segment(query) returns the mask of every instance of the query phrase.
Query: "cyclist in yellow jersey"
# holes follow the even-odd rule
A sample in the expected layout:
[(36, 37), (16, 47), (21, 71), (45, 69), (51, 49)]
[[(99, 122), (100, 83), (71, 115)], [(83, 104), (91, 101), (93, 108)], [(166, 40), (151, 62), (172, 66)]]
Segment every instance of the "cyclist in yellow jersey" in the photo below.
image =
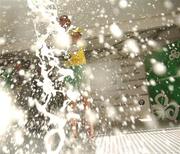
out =
[[(69, 57), (67, 61), (65, 63), (65, 67), (67, 67), (73, 70), (74, 75), (74, 79), (69, 76), (64, 79), (65, 83), (68, 84), (72, 85), (74, 89), (76, 89), (81, 93), (82, 87), (82, 84), (86, 85), (86, 82), (87, 78), (85, 74), (85, 70), (84, 66), (86, 63), (86, 59), (83, 46), (79, 48), (77, 47), (77, 43), (81, 38), (82, 36), (80, 28), (74, 28), (68, 31), (72, 39), (72, 47), (69, 52)], [(66, 29), (71, 26), (71, 22), (66, 15), (59, 17), (59, 21), (60, 25)], [(90, 109), (90, 102), (87, 97), (88, 96), (84, 96), (81, 94), (82, 99), (85, 111), (89, 109)], [(74, 137), (76, 137), (78, 136), (77, 131), (77, 121), (76, 119), (72, 119), (71, 121), (72, 129)], [(86, 120), (89, 126), (88, 127), (88, 133), (89, 137), (93, 137), (94, 135), (94, 131), (93, 126), (90, 121)], [(71, 104), (73, 109), (76, 110), (77, 106), (77, 102), (72, 102)], [(72, 48), (74, 47), (75, 49)]]

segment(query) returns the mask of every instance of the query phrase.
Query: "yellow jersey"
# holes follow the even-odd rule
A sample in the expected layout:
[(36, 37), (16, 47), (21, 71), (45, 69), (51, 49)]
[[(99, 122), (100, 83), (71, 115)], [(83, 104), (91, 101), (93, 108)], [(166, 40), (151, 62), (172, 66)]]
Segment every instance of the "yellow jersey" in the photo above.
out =
[(86, 64), (86, 59), (85, 55), (84, 50), (85, 49), (81, 48), (76, 52), (74, 53), (70, 53), (70, 59), (64, 64), (67, 66), (73, 66)]

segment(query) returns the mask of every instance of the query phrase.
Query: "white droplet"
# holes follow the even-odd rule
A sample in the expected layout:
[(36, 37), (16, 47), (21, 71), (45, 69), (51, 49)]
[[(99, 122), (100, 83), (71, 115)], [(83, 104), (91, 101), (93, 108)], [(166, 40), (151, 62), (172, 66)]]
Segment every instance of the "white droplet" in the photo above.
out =
[(77, 46), (80, 48), (82, 48), (86, 46), (87, 44), (85, 40), (83, 39), (81, 39), (77, 41)]
[(99, 37), (99, 42), (100, 44), (104, 43), (104, 35), (100, 34)]
[(7, 146), (3, 146), (2, 149), (2, 150), (5, 154), (9, 154), (10, 152), (8, 147)]
[(156, 84), (155, 80), (152, 79), (148, 82), (150, 82), (150, 85), (155, 86), (156, 86)]
[(31, 97), (29, 97), (28, 100), (28, 104), (31, 108), (32, 107), (35, 105), (35, 100)]
[(69, 35), (69, 34), (64, 31), (60, 31), (55, 35), (54, 36), (55, 46), (60, 49), (66, 49), (70, 47), (72, 41), (70, 36)]
[(14, 133), (14, 140), (16, 145), (20, 145), (23, 144), (24, 140), (23, 134), (22, 131), (18, 130)]
[(137, 62), (136, 61), (135, 65), (138, 69), (140, 67), (143, 66), (143, 62), (141, 61)]
[(127, 122), (125, 121), (123, 121), (122, 124), (122, 126), (127, 126)]
[(123, 32), (122, 31), (116, 23), (114, 23), (110, 25), (110, 31), (112, 35), (116, 38), (119, 38), (123, 36)]
[(154, 63), (152, 69), (153, 67), (153, 71), (155, 74), (160, 76), (165, 74), (167, 70), (166, 65), (165, 67), (164, 63), (160, 62), (156, 62)]
[(123, 49), (124, 52), (129, 52), (135, 54), (135, 55), (139, 53), (140, 51), (140, 49), (139, 49), (137, 41), (133, 39), (129, 39), (125, 41)]
[(175, 81), (174, 77), (169, 77), (169, 81), (171, 82), (175, 82)]
[(123, 95), (121, 99), (122, 101), (122, 102), (126, 103), (127, 102), (127, 98)]
[(170, 91), (174, 91), (174, 86), (173, 85), (169, 85), (168, 88)]
[(157, 62), (156, 59), (152, 58), (150, 60), (151, 64), (155, 64)]
[(0, 37), (0, 46), (5, 44), (6, 43), (6, 39), (4, 37)]
[(78, 91), (74, 90), (73, 91), (70, 87), (69, 90), (67, 92), (67, 96), (68, 96), (70, 100), (75, 101), (77, 101), (80, 97), (80, 95)]
[(20, 76), (24, 76), (25, 75), (25, 71), (24, 70), (20, 70), (19, 73)]
[(165, 0), (164, 3), (164, 7), (169, 10), (173, 9), (174, 6), (171, 0)]
[(106, 113), (107, 111), (107, 115), (109, 118), (113, 118), (116, 117), (116, 111), (114, 107), (113, 106), (109, 106), (108, 108), (107, 106)]
[(95, 124), (97, 120), (96, 115), (92, 110), (88, 109), (86, 112), (86, 117), (90, 123), (91, 122), (93, 124)]
[(123, 9), (128, 7), (128, 3), (127, 0), (120, 0), (119, 3), (119, 7)]
[(124, 108), (123, 107), (119, 107), (119, 111), (122, 112), (124, 112)]
[(157, 42), (153, 40), (148, 40), (148, 45), (152, 47), (157, 47)]

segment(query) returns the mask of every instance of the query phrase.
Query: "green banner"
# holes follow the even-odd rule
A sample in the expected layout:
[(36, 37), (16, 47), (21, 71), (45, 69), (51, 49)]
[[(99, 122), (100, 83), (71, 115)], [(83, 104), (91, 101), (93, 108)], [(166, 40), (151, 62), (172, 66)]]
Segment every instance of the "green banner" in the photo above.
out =
[(152, 112), (160, 119), (165, 120), (167, 119), (172, 120), (180, 120), (180, 110), (179, 112), (180, 104), (180, 41), (176, 41), (176, 42), (169, 44), (164, 47), (159, 51), (153, 52), (147, 56), (146, 55), (145, 62), (145, 67), (147, 76), (149, 96), (151, 105)]

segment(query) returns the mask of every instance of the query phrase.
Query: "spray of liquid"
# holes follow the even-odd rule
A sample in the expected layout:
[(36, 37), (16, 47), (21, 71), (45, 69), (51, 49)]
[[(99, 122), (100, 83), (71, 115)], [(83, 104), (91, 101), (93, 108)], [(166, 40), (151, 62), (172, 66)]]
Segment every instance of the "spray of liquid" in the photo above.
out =
[[(73, 94), (73, 90), (65, 88), (61, 88), (57, 90), (54, 86), (52, 79), (48, 75), (56, 68), (56, 76), (60, 82), (63, 82), (65, 76), (69, 76), (73, 77), (73, 72), (68, 69), (60, 67), (60, 63), (58, 58), (57, 58), (55, 52), (61, 54), (66, 53), (70, 43), (66, 38), (65, 41), (67, 42), (62, 42), (63, 40), (61, 37), (65, 36), (67, 32), (58, 24), (57, 19), (57, 5), (56, 7), (57, 2), (54, 0), (27, 0), (27, 3), (30, 10), (30, 13), (33, 17), (33, 21), (34, 29), (36, 36), (36, 40), (32, 48), (33, 51), (35, 51), (36, 55), (39, 59), (40, 62), (39, 65), (41, 68), (41, 72), (42, 80), (37, 79), (38, 86), (40, 86), (43, 90), (42, 99), (44, 103), (43, 105), (37, 101), (36, 104), (37, 110), (45, 115), (43, 116), (49, 117), (50, 123), (56, 126), (56, 128), (49, 131), (46, 135), (44, 139), (47, 153), (59, 153), (64, 145), (65, 138), (65, 134), (64, 127), (67, 121), (65, 117), (66, 117), (65, 112), (67, 106), (71, 100), (70, 98)], [(60, 109), (58, 115), (50, 113), (46, 110), (49, 100), (50, 102), (51, 97), (55, 97), (57, 92), (61, 92), (65, 96), (67, 96), (67, 98), (64, 102), (62, 107)], [(60, 49), (48, 47), (47, 42), (48, 38), (54, 34), (58, 34), (58, 33), (62, 35), (59, 35), (60, 40), (59, 44), (66, 44), (66, 46)], [(49, 142), (50, 138), (57, 133), (60, 139), (59, 143), (56, 149), (52, 151), (51, 146)], [(42, 32), (42, 28), (38, 28), (42, 23), (45, 28), (45, 32)]]

